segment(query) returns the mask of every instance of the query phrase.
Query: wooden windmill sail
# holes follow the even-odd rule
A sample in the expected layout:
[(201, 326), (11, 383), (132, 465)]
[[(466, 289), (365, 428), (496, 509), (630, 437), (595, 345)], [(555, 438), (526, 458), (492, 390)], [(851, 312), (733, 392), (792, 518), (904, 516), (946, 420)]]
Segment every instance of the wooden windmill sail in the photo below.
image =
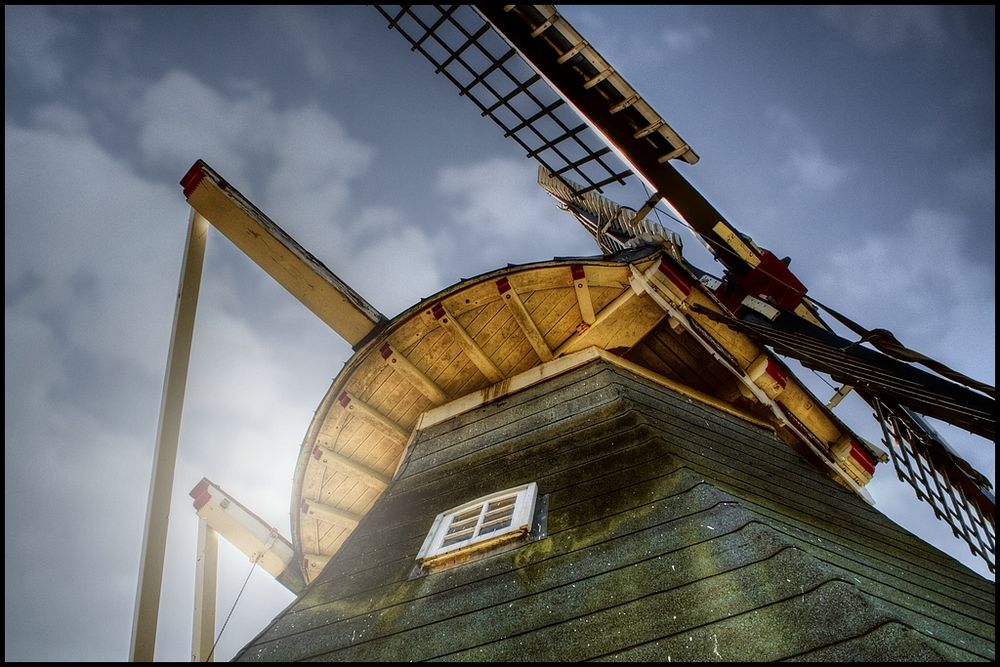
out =
[[(845, 341), (818, 317), (820, 306), (806, 296), (806, 289), (782, 261), (738, 231), (669, 163), (678, 159), (693, 165), (699, 158), (689, 146), (552, 6), (478, 6), (378, 8), (394, 28), (468, 99), (541, 164), (540, 183), (593, 231), (602, 251), (642, 237), (642, 232), (626, 225), (641, 222), (661, 200), (701, 239), (727, 272), (716, 291), (727, 312), (703, 314), (857, 390), (873, 409), (897, 472), (971, 550), (995, 570), (995, 499), (989, 481), (958, 455), (919, 415), (935, 417), (988, 439), (995, 440), (995, 388), (973, 380), (907, 348), (884, 330), (867, 331), (835, 311), (828, 311), (862, 339)], [(633, 175), (650, 184), (654, 194), (635, 211), (611, 213), (592, 195)], [(586, 119), (585, 124), (567, 120), (570, 106)], [(923, 364), (939, 375), (916, 368), (913, 363)], [(871, 342), (878, 351), (858, 345)], [(571, 159), (571, 149), (584, 155)], [(766, 310), (754, 306), (763, 300)]]
[[(293, 533), (273, 568), (302, 595), (236, 657), (240, 659), (658, 659), (989, 659), (993, 652), (993, 596), (988, 583), (872, 510), (865, 487), (878, 464), (888, 462), (993, 570), (994, 500), (988, 482), (926, 425), (921, 413), (994, 438), (994, 390), (917, 355), (880, 331), (856, 330), (862, 341), (838, 337), (786, 263), (739, 232), (671, 163), (697, 163), (698, 155), (552, 6), (378, 6), (388, 23), (539, 164), (539, 183), (593, 235), (602, 255), (510, 266), (457, 283), (388, 320), (333, 275), (208, 166), (198, 162), (182, 183), (191, 206), (230, 237), (353, 346), (356, 352), (333, 382), (311, 422), (296, 464), (291, 512)], [(884, 450), (860, 437), (794, 375), (778, 355), (790, 356), (856, 390), (871, 406), (885, 433)], [(710, 250), (726, 272), (720, 279), (686, 262), (679, 237), (647, 217), (664, 204)], [(612, 201), (611, 188), (640, 178), (654, 193), (630, 209)], [(223, 502), (206, 506), (207, 480), (197, 502), (222, 516)], [(265, 529), (258, 541), (280, 542)]]

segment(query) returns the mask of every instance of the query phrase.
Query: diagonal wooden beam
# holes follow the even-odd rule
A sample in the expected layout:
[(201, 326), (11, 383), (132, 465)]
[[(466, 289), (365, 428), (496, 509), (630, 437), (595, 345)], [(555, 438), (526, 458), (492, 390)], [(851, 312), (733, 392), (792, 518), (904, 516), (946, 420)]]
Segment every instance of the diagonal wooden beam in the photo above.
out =
[(403, 375), (417, 389), (435, 404), (440, 405), (450, 400), (449, 396), (432, 380), (411, 362), (401, 353), (392, 347), (389, 343), (385, 343), (380, 350), (382, 356), (386, 364)]
[(208, 220), (192, 209), (181, 272), (164, 381), (142, 546), (142, 558), (140, 562), (129, 657), (133, 661), (152, 661), (154, 657), (171, 498), (175, 472), (185, 389), (191, 353), (191, 347), (208, 231)]
[(365, 420), (393, 439), (400, 441), (401, 446), (409, 439), (409, 431), (379, 411), (362, 400), (352, 393), (345, 390), (339, 395), (338, 400), (347, 413)]
[(198, 160), (181, 181), (188, 203), (266, 272), (348, 342), (356, 346), (378, 327), (384, 325), (386, 318), (289, 235), (202, 161)]
[(593, 324), (576, 332), (555, 350), (555, 356), (571, 353), (593, 345), (608, 350), (630, 349), (651, 331), (665, 316), (664, 311), (649, 297), (629, 287), (597, 313)]
[(517, 292), (510, 284), (506, 276), (496, 282), (497, 288), (507, 309), (535, 351), (541, 361), (550, 361), (553, 357), (553, 353), (524, 305)]
[(446, 309), (443, 304), (439, 302), (432, 307), (432, 313), (436, 320), (451, 334), (454, 341), (459, 345), (463, 352), (474, 364), (487, 379), (494, 383), (502, 381), (505, 376), (461, 325)]
[(367, 486), (381, 490), (389, 484), (389, 477), (325, 447), (316, 445), (313, 450), (313, 457), (326, 467), (360, 479)]
[(352, 530), (357, 526), (362, 517), (351, 512), (315, 501), (303, 499), (300, 506), (301, 512), (308, 517), (317, 519), (324, 522), (334, 524)]

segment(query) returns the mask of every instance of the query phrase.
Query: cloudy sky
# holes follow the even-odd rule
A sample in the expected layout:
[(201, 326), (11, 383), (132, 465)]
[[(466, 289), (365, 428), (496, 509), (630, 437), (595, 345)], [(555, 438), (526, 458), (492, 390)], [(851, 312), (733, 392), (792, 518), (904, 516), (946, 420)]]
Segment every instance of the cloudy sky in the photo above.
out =
[[(369, 8), (7, 8), (5, 18), (5, 659), (126, 659), (154, 438), (188, 210), (177, 182), (196, 159), (204, 159), (385, 314), (390, 315), (456, 281), (506, 264), (596, 252), (591, 240), (534, 185), (535, 167)], [(891, 328), (903, 342), (987, 383), (995, 384), (995, 8), (869, 8), (601, 7), (564, 7), (564, 14), (701, 155), (701, 163), (680, 169), (732, 223), (780, 256), (788, 255), (811, 294), (866, 325)], [(218, 234), (211, 234), (202, 288), (174, 494), (157, 658), (183, 660), (189, 657), (196, 521), (187, 492), (206, 475), (288, 535), (291, 480), (296, 454), (313, 412), (351, 350)], [(293, 598), (258, 569), (219, 644), (217, 658), (228, 659)], [(887, 469), (871, 485), (880, 509), (978, 570), (965, 545), (950, 538)], [(245, 557), (223, 542), (218, 600), (220, 626), (251, 566)], [(949, 429), (954, 447), (995, 480), (993, 443)], [(878, 436), (865, 410), (847, 400), (838, 411), (871, 440)], [(823, 398), (833, 391), (811, 378)]]

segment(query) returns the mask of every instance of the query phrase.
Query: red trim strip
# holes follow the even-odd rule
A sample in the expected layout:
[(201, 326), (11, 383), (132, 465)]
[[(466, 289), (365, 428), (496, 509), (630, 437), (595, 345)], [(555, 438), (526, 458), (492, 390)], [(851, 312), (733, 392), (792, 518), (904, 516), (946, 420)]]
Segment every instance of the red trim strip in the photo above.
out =
[(772, 358), (768, 357), (767, 362), (766, 373), (771, 377), (783, 388), (785, 388), (787, 381), (787, 377), (779, 365)]
[(691, 291), (691, 286), (683, 276), (672, 266), (662, 258), (658, 268), (670, 281), (678, 287), (685, 296), (689, 295)]
[(203, 478), (198, 483), (189, 493), (192, 498), (196, 498), (207, 491), (209, 486), (211, 483), (207, 478)]
[(852, 440), (850, 453), (851, 457), (861, 465), (869, 474), (873, 474), (875, 469), (875, 462), (861, 446), (856, 441)]
[(184, 195), (186, 199), (190, 197), (193, 192), (204, 178), (205, 174), (203, 168), (205, 165), (204, 161), (199, 159), (194, 164), (180, 181), (180, 185), (182, 186)]
[(203, 478), (188, 494), (194, 499), (193, 505), (196, 511), (201, 509), (212, 497), (209, 491), (211, 483), (207, 478)]

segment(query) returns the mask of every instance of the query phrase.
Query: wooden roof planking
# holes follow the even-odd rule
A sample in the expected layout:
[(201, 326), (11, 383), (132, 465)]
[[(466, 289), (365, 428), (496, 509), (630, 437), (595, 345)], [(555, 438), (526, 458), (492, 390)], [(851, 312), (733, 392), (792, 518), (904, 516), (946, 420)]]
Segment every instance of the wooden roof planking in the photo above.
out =
[(423, 301), (389, 321), (202, 161), (196, 163), (182, 182), (188, 203), (357, 350), (325, 395), (303, 441), (295, 471), (291, 506), (292, 540), (307, 584), (322, 570), (390, 483), (414, 435), (434, 411), (437, 420), (504, 396), (599, 357), (752, 422), (767, 422), (786, 442), (806, 452), (835, 479), (868, 500), (864, 487), (884, 454), (856, 436), (800, 383), (783, 363), (750, 338), (709, 316), (725, 310), (712, 291), (700, 283), (681, 256), (679, 248), (649, 245), (601, 257), (567, 258), (500, 269), (459, 283)]
[[(861, 456), (871, 468), (878, 454), (866, 447), (775, 359), (747, 338), (689, 310), (692, 302), (720, 309), (714, 297), (670, 254), (651, 247), (611, 257), (563, 259), (507, 268), (464, 281), (425, 300), (392, 320), (359, 349), (334, 381), (316, 413), (303, 444), (295, 474), (292, 507), (292, 540), (304, 558), (305, 579), (311, 582), (372, 506), (394, 474), (413, 436), (420, 428), (519, 390), (601, 356), (755, 423), (766, 422), (790, 442), (812, 452), (844, 485), (859, 490), (872, 474), (850, 456)], [(662, 306), (664, 300), (675, 302), (674, 317)], [(685, 326), (701, 333), (700, 341)], [(326, 513), (312, 510), (317, 506), (330, 509)], [(801, 442), (803, 430), (812, 442)]]

